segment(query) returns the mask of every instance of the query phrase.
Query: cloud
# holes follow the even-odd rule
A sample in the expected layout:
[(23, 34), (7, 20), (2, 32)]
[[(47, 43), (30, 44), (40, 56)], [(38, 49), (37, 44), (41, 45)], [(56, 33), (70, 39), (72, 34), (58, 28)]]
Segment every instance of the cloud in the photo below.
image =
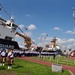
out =
[(15, 36), (15, 41), (17, 41), (19, 46), (20, 47), (24, 47), (25, 45), (24, 43), (24, 39), (18, 35)]
[(19, 25), (19, 26), (22, 30), (25, 26), (23, 25)]
[[(75, 49), (75, 39), (73, 38), (68, 39), (66, 38), (61, 39), (61, 38), (56, 37), (57, 39), (57, 43), (56, 41), (57, 45), (59, 45), (62, 51), (63, 50), (67, 49), (67, 50), (71, 48), (71, 49)], [(38, 41), (37, 45), (40, 46), (46, 46), (44, 45), (49, 44), (50, 46), (50, 41), (52, 41), (53, 37), (48, 37), (50, 36), (46, 37), (46, 38), (45, 40), (43, 36), (42, 40), (41, 37), (37, 38)], [(25, 40), (21, 37), (17, 35), (16, 34), (16, 39), (18, 42), (20, 47), (21, 45), (21, 47), (24, 46), (25, 46), (24, 41)], [(32, 37), (32, 32), (25, 32), (26, 35), (30, 37)], [(33, 40), (36, 44), (37, 41)], [(46, 33), (41, 34), (44, 35)], [(42, 41), (42, 42), (41, 43), (41, 41)]]
[(36, 28), (37, 27), (33, 24), (31, 24), (26, 28), (29, 30), (35, 30)]
[(25, 32), (26, 35), (30, 37), (32, 37), (32, 32)]
[[(63, 39), (55, 37), (57, 38), (56, 44), (57, 42), (57, 45), (59, 45), (61, 50), (65, 50), (65, 49), (69, 50), (71, 47), (71, 49), (75, 49), (75, 39), (73, 38), (67, 39), (63, 38)], [(45, 39), (43, 38), (42, 40), (41, 37), (38, 38), (39, 42), (38, 45), (41, 46), (43, 45), (44, 46), (47, 44), (51, 45), (50, 44), (51, 40), (52, 42), (53, 37), (48, 37)]]
[(46, 33), (42, 33), (43, 36), (48, 36), (48, 34)]
[(55, 27), (52, 29), (57, 30), (62, 30), (62, 29), (58, 27)]
[(20, 41), (18, 42), (19, 46), (20, 47), (24, 48), (25, 46), (25, 45), (24, 41)]
[(59, 45), (60, 45), (62, 50), (68, 49), (72, 48), (70, 49), (75, 49), (75, 39), (74, 38), (66, 39), (57, 38), (58, 40), (57, 41)]
[(71, 43), (74, 42), (74, 38), (69, 38), (71, 39), (65, 39), (66, 44), (67, 43)]
[(75, 34), (75, 32), (70, 30), (68, 31), (66, 31), (66, 33), (71, 34)]
[(26, 27), (23, 25), (19, 25), (19, 26), (22, 30), (24, 28), (28, 30), (35, 30), (36, 28), (37, 27), (33, 24), (31, 24), (27, 27)]

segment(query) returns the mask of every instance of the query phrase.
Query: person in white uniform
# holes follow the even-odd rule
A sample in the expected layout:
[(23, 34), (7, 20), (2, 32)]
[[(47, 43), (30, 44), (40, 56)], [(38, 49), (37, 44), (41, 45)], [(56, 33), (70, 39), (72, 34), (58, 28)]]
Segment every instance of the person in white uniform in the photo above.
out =
[(3, 50), (1, 53), (2, 62), (2, 66), (4, 66), (5, 62), (6, 54), (6, 50)]
[(13, 52), (13, 50), (11, 49), (9, 49), (8, 56), (8, 69), (12, 69), (13, 57), (14, 57)]

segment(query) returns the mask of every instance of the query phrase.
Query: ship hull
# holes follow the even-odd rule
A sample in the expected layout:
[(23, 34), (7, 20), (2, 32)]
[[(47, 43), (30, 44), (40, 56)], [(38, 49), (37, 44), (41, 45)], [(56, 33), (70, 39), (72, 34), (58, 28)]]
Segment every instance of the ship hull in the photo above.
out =
[(0, 48), (4, 48), (3, 47), (7, 48), (20, 49), (17, 42), (15, 41), (8, 40), (2, 39), (0, 37)]

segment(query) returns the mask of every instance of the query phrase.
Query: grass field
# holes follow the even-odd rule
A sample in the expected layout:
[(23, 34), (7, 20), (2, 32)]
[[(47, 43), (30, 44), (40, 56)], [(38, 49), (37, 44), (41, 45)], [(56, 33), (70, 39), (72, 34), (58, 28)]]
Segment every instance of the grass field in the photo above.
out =
[(35, 59), (43, 60), (46, 61), (58, 64), (66, 65), (70, 66), (74, 66), (75, 68), (75, 60), (74, 59), (63, 56), (56, 56), (55, 60), (54, 58), (53, 60), (53, 56), (43, 56), (39, 57), (35, 57)]
[(39, 64), (35, 63), (34, 63), (27, 61), (21, 59), (15, 58), (15, 61), (13, 65), (13, 69), (9, 70), (7, 68), (7, 64), (6, 62), (5, 66), (0, 66), (0, 75), (70, 75), (69, 71), (65, 70), (64, 69), (62, 73), (53, 72), (51, 71), (51, 67)]

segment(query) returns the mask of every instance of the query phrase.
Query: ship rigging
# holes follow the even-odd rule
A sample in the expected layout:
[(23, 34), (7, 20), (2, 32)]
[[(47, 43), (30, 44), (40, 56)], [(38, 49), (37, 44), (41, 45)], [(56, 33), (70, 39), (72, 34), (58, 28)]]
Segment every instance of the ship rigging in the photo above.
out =
[[(26, 35), (18, 25), (14, 22), (14, 18), (9, 15), (9, 14), (4, 8), (0, 2), (0, 10), (2, 10), (9, 16), (10, 20), (6, 20), (1, 17), (0, 18), (0, 48), (3, 47), (11, 47), (15, 49), (19, 49), (18, 43), (15, 41), (15, 35), (18, 35), (23, 38), (27, 48), (29, 49), (32, 43), (32, 42), (31, 38)], [(17, 32), (17, 28), (18, 29), (22, 32), (21, 33)]]

